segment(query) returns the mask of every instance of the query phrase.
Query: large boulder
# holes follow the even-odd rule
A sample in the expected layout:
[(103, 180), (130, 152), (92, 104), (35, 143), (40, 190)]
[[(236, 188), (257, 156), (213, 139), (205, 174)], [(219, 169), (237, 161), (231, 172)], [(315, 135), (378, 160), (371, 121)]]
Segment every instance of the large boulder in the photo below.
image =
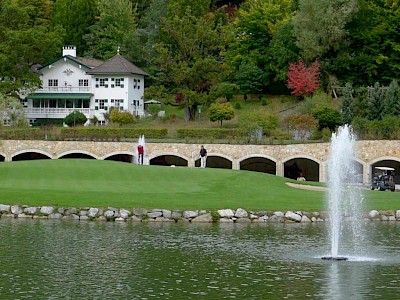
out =
[(11, 213), (16, 215), (21, 214), (23, 213), (23, 209), (18, 205), (15, 205), (11, 206)]
[(231, 209), (220, 209), (222, 210), (218, 210), (218, 214), (219, 214), (221, 218), (230, 218), (234, 217), (235, 214), (233, 210)]
[(12, 206), (8, 205), (5, 205), (1, 204), (0, 207), (0, 212), (10, 212), (10, 207)]
[(248, 213), (247, 211), (241, 208), (238, 208), (236, 211), (234, 216), (238, 218), (247, 218), (249, 214)]
[(53, 213), (54, 211), (54, 207), (46, 206), (42, 206), (40, 210), (41, 213), (45, 215), (48, 215)]
[(191, 220), (192, 223), (201, 222), (212, 222), (213, 220), (211, 213), (207, 213), (196, 217)]
[(194, 211), (188, 210), (190, 211), (184, 211), (183, 213), (183, 217), (187, 219), (194, 218), (195, 218), (199, 215), (198, 211)]
[(368, 215), (370, 219), (371, 218), (372, 219), (379, 218), (379, 212), (377, 210), (373, 210), (371, 211), (370, 211)]

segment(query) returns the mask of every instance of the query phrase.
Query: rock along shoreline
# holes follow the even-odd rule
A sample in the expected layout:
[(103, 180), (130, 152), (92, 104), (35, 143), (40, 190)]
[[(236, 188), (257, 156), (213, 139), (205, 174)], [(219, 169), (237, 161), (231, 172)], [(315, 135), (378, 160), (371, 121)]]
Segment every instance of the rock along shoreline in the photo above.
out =
[[(0, 218), (17, 218), (50, 219), (89, 221), (118, 222), (179, 222), (202, 223), (211, 223), (215, 222), (226, 223), (306, 223), (325, 222), (329, 220), (328, 212), (324, 211), (315, 212), (297, 211), (247, 211), (241, 208), (233, 209), (221, 209), (216, 211), (198, 210), (175, 210), (138, 208), (130, 209), (107, 207), (109, 208), (102, 208), (88, 207), (84, 208), (68, 207), (70, 208), (48, 206), (8, 205), (0, 204)], [(382, 221), (400, 221), (400, 210), (383, 210), (385, 211), (372, 210), (362, 218), (371, 220)], [(344, 217), (350, 221), (353, 217)]]

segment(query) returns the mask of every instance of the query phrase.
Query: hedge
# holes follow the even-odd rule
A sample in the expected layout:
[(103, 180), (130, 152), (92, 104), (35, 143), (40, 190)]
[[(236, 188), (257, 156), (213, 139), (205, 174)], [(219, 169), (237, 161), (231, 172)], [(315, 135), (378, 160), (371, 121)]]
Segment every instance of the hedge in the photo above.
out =
[(240, 130), (236, 129), (218, 128), (212, 128), (210, 129), (178, 129), (177, 132), (177, 137), (185, 139), (186, 138), (203, 138), (224, 139), (233, 139), (238, 138), (243, 136), (243, 134)]
[(0, 129), (0, 139), (9, 140), (27, 140), (44, 139), (44, 135), (41, 129), (39, 128), (30, 128), (32, 127), (24, 128), (4, 128), (4, 127)]
[(60, 138), (64, 140), (67, 139), (90, 139), (88, 140), (97, 139), (101, 140), (104, 139), (111, 139), (132, 138), (138, 139), (142, 134), (147, 138), (154, 139), (158, 139), (167, 137), (168, 130), (164, 128), (162, 129), (138, 128), (115, 128), (93, 127), (76, 127), (74, 128), (61, 128), (61, 134)]

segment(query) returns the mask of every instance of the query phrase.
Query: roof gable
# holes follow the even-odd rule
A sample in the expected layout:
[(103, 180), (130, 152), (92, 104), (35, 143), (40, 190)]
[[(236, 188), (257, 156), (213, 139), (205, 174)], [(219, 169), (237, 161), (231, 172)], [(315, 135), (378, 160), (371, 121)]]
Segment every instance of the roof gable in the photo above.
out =
[(98, 74), (137, 74), (141, 75), (148, 76), (148, 73), (147, 73), (138, 67), (133, 64), (121, 55), (118, 54), (113, 57), (99, 66), (92, 69), (87, 72), (87, 74), (95, 75)]
[(102, 61), (89, 59), (77, 57), (69, 56), (71, 55), (68, 55), (61, 57), (41, 67), (38, 71), (39, 71), (62, 60), (66, 61), (67, 60), (71, 62), (77, 64), (75, 65), (80, 65), (88, 70), (89, 70), (98, 66), (102, 64), (104, 62)]

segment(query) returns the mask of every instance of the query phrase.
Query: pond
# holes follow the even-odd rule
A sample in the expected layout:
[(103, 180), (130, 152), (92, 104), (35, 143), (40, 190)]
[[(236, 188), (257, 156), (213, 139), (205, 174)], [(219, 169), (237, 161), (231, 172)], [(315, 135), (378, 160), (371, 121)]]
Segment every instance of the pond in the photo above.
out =
[(111, 223), (46, 220), (0, 219), (0, 266), (0, 294), (3, 299), (220, 299), (396, 299), (400, 292), (400, 240), (398, 236), (400, 222), (365, 222), (369, 241), (361, 241), (361, 249), (366, 250), (361, 259), (344, 262), (325, 261), (320, 258), (330, 252), (326, 224), (248, 224), (132, 223)]

